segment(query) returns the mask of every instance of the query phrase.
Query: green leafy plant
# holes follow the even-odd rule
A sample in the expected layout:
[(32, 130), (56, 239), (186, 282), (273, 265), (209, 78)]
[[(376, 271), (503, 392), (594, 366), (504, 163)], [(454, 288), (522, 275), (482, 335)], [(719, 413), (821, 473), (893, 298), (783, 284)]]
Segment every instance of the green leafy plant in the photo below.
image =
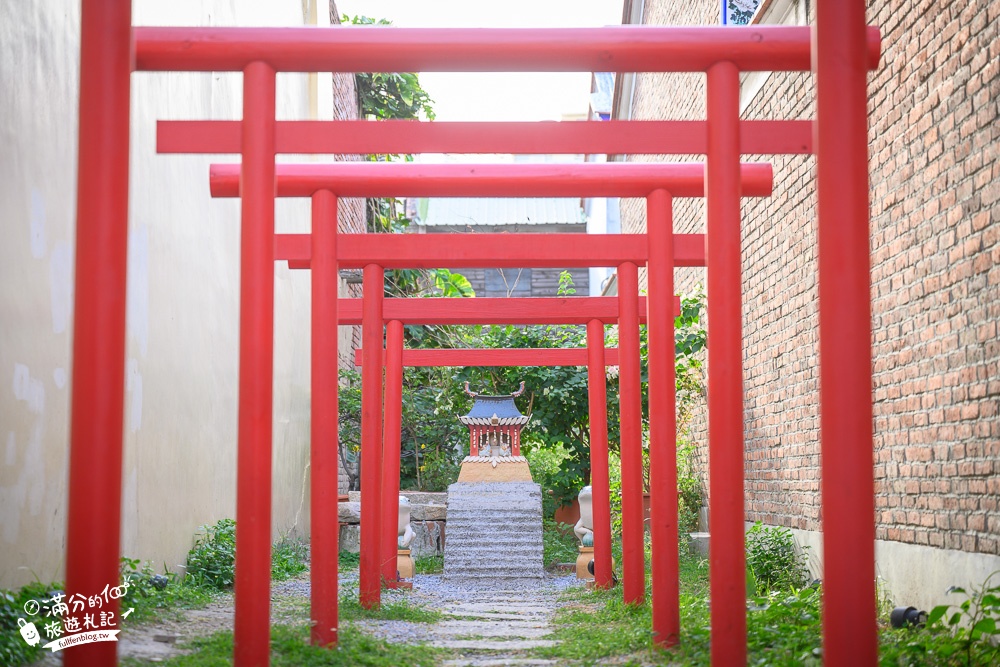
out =
[(418, 556), (414, 558), (414, 570), (416, 574), (441, 574), (443, 571), (443, 554), (432, 554), (430, 555)]
[(222, 519), (212, 526), (202, 526), (193, 547), (188, 553), (185, 571), (193, 584), (216, 590), (225, 590), (231, 587), (234, 581), (235, 555), (235, 521), (231, 519)]
[(573, 531), (573, 527), (566, 524), (559, 523), (551, 519), (543, 519), (543, 563), (547, 567), (557, 563), (575, 563), (579, 553), (578, 547), (579, 543)]
[(1000, 664), (1000, 632), (997, 627), (1000, 623), (1000, 585), (992, 585), (993, 577), (1000, 573), (996, 572), (989, 576), (982, 585), (970, 587), (969, 591), (960, 587), (949, 588), (949, 593), (965, 595), (966, 599), (956, 606), (942, 605), (935, 607), (928, 615), (927, 625), (932, 626), (937, 623), (944, 624), (956, 644), (954, 652), (938, 653), (949, 659), (953, 657), (961, 661), (956, 664), (969, 665), (990, 665)]
[(271, 571), (273, 580), (280, 581), (292, 578), (308, 570), (309, 548), (308, 543), (296, 538), (285, 536), (278, 540), (272, 547), (272, 566)]
[(132, 621), (141, 621), (160, 616), (165, 612), (172, 613), (179, 609), (197, 608), (205, 605), (213, 598), (210, 590), (197, 585), (164, 567), (162, 573), (156, 572), (152, 563), (126, 557), (120, 559), (120, 571), (121, 581), (129, 584), (120, 604), (122, 609), (134, 609), (128, 618)]
[(340, 551), (338, 555), (338, 566), (340, 570), (358, 569), (360, 562), (360, 553), (344, 551)]
[[(24, 610), (24, 604), (30, 600), (40, 601), (51, 597), (51, 592), (63, 588), (61, 583), (44, 584), (36, 581), (23, 587), (17, 591), (0, 590), (0, 665), (9, 665), (13, 667), (31, 662), (41, 654), (41, 645), (33, 647), (29, 645), (22, 639), (18, 619), (29, 616)], [(39, 632), (43, 632), (41, 626), (36, 626)]]
[(763, 595), (773, 591), (785, 591), (802, 587), (808, 579), (808, 558), (804, 549), (800, 552), (796, 550), (794, 537), (789, 529), (778, 526), (765, 526), (758, 520), (746, 534), (746, 560), (748, 573), (752, 575), (752, 582), (758, 595)]

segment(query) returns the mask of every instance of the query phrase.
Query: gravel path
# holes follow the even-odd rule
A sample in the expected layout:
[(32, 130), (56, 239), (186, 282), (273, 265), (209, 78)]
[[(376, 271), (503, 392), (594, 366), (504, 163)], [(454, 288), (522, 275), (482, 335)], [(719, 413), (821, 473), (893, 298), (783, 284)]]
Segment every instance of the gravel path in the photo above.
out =
[(567, 587), (581, 584), (574, 576), (547, 576), (543, 579), (505, 580), (492, 581), (476, 580), (463, 581), (446, 578), (440, 575), (415, 575), (413, 590), (406, 594), (412, 602), (444, 612), (446, 619), (433, 625), (395, 621), (364, 621), (359, 624), (376, 635), (401, 641), (424, 642), (451, 650), (454, 656), (443, 663), (447, 667), (549, 666), (556, 665), (557, 661), (532, 658), (533, 649), (553, 645), (551, 619), (558, 605), (559, 593)]
[[(558, 606), (559, 593), (568, 587), (582, 585), (573, 575), (546, 575), (543, 579), (456, 580), (437, 575), (415, 575), (412, 591), (383, 590), (383, 601), (405, 598), (416, 604), (443, 612), (444, 620), (434, 624), (399, 621), (362, 620), (353, 622), (373, 635), (402, 643), (427, 643), (450, 650), (450, 654), (443, 662), (443, 667), (500, 667), (504, 666), (535, 667), (558, 665), (558, 661), (533, 658), (533, 649), (553, 645), (551, 619)], [(203, 609), (182, 611), (179, 617), (125, 626), (120, 636), (119, 656), (147, 664), (160, 662), (182, 653), (184, 642), (219, 631), (233, 629), (233, 598), (226, 594)], [(306, 573), (297, 578), (272, 585), (271, 615), (273, 623), (299, 624), (308, 620), (310, 584)], [(346, 571), (340, 577), (342, 595), (357, 595), (357, 571)], [(51, 654), (42, 657), (33, 667), (55, 667), (60, 664), (58, 656)]]

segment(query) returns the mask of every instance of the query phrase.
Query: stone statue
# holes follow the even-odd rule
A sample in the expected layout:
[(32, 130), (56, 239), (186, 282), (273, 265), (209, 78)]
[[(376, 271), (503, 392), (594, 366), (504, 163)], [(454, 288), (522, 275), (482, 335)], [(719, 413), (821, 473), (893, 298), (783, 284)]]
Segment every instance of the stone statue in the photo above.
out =
[(574, 527), (574, 532), (583, 546), (589, 547), (593, 546), (593, 524), (592, 487), (588, 485), (582, 488), (578, 496), (580, 511), (580, 518)]
[(407, 550), (414, 537), (414, 532), (410, 524), (410, 519), (411, 507), (408, 498), (404, 496), (399, 496), (398, 533), (398, 548)]

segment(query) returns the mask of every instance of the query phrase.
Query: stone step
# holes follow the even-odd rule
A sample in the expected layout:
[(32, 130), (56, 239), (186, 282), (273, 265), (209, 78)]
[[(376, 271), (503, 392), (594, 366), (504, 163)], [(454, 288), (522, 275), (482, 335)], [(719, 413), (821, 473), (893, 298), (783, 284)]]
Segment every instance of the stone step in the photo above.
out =
[(455, 534), (449, 534), (447, 542), (449, 548), (452, 549), (466, 545), (481, 548), (485, 545), (494, 548), (511, 545), (521, 545), (540, 546), (543, 544), (541, 535), (506, 535), (502, 537), (484, 540), (482, 536), (476, 536), (465, 534), (453, 535)]
[(552, 634), (552, 629), (545, 627), (544, 623), (538, 624), (534, 627), (514, 627), (508, 623), (499, 624), (486, 621), (468, 621), (456, 620), (441, 623), (434, 627), (435, 634), (452, 637), (458, 639), (465, 637), (471, 637), (498, 638), (509, 637), (521, 639), (537, 639)]
[(461, 658), (448, 660), (442, 663), (443, 667), (548, 667), (559, 664), (556, 660), (552, 660), (528, 658), (488, 658), (465, 657)]
[(528, 639), (501, 641), (494, 641), (474, 639), (467, 640), (438, 640), (434, 642), (435, 646), (454, 649), (484, 651), (524, 651), (537, 648), (550, 647), (556, 644), (555, 640)]

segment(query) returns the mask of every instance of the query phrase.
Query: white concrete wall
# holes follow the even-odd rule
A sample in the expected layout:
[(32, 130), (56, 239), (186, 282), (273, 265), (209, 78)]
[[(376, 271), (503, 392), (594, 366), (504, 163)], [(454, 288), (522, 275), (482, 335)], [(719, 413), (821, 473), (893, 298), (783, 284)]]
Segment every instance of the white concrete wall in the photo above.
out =
[[(132, 77), (132, 107), (127, 369), (122, 547), (124, 554), (174, 566), (182, 563), (198, 526), (234, 515), (237, 414), (240, 209), (236, 200), (210, 200), (207, 181), (209, 156), (163, 156), (155, 154), (155, 119), (238, 119), (241, 115), (241, 76), (237, 74), (136, 74)], [(0, 587), (15, 587), (37, 577), (44, 581), (62, 578), (65, 541), (68, 420), (72, 318), (79, 33), (79, 2), (71, 0), (14, 0), (0, 3), (0, 453)], [(274, 533), (308, 529), (308, 509), (303, 503), (309, 428), (309, 272), (292, 272), (280, 265), (276, 268), (274, 420)], [(317, 12), (314, 1), (135, 0), (133, 14), (135, 25), (295, 25), (328, 19), (324, 4)], [(330, 76), (279, 75), (278, 118), (330, 117)], [(308, 203), (283, 200), (277, 207), (278, 231), (308, 231)]]
[[(970, 591), (972, 586), (981, 585), (992, 573), (1000, 572), (1000, 557), (989, 554), (975, 553), (876, 539), (876, 573), (882, 593), (896, 605), (916, 607), (929, 612), (933, 607), (943, 604), (958, 605), (964, 600), (963, 596), (946, 592), (951, 586), (958, 586)], [(798, 547), (806, 547), (811, 574), (817, 578), (822, 578), (823, 536), (821, 532), (796, 529), (791, 529)], [(992, 586), (1000, 584), (1000, 573), (993, 580)]]

